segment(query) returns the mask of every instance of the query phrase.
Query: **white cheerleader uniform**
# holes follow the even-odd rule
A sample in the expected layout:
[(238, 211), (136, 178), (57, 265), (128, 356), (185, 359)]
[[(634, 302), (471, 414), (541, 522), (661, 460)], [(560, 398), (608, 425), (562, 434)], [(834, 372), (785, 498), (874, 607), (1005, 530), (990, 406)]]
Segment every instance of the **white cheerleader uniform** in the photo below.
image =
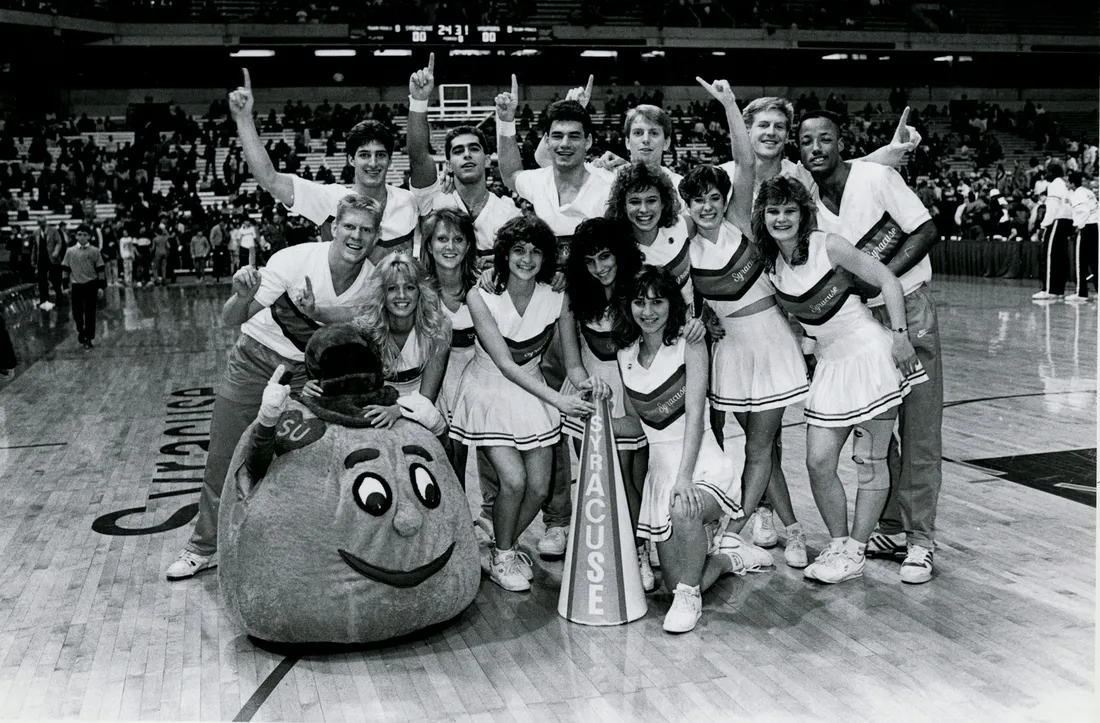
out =
[[(472, 360), (463, 372), (454, 404), (450, 434), (451, 438), (470, 446), (511, 446), (523, 451), (554, 445), (560, 439), (561, 416), (559, 411), (507, 379), (478, 339)], [(564, 294), (552, 290), (548, 284), (538, 283), (524, 314), (520, 315), (507, 292), (497, 295), (477, 289), (498, 327), (515, 362), (523, 373), (544, 383), (539, 363), (552, 338), (563, 307)]]
[[(611, 388), (611, 413), (613, 418), (621, 418), (627, 415), (623, 399), (624, 390), (616, 361), (617, 350), (611, 339), (611, 313), (607, 312), (598, 322), (578, 323), (581, 362), (589, 375), (598, 377)], [(647, 445), (646, 436), (642, 435), (614, 435), (618, 451), (637, 450)], [(586, 421), (580, 418), (563, 416), (563, 431), (572, 438), (583, 439)], [(576, 389), (568, 377), (564, 382), (561, 392), (566, 395), (575, 393)]]
[(385, 377), (385, 383), (397, 390), (399, 396), (406, 396), (415, 393), (419, 393), (423, 374), (423, 367), (421, 349), (415, 326), (410, 332), (401, 350), (397, 368)]
[[(672, 345), (662, 345), (647, 370), (638, 361), (640, 341), (618, 352), (618, 362), (624, 388), (641, 420), (649, 445), (649, 467), (644, 486), (639, 515), (637, 536), (658, 542), (668, 540), (672, 533), (670, 506), (672, 490), (676, 483), (682, 457), (686, 427), (686, 374), (685, 357), (686, 341), (681, 337)], [(708, 416), (704, 410), (702, 439), (693, 475), (694, 482), (713, 496), (724, 512), (734, 518), (741, 517), (741, 488), (733, 463), (718, 445), (709, 429)]]
[[(725, 412), (755, 412), (785, 407), (806, 397), (809, 391), (806, 367), (798, 345), (787, 321), (776, 305), (773, 286), (764, 273), (763, 262), (755, 247), (733, 223), (723, 220), (716, 243), (697, 234), (690, 242), (691, 275), (695, 290), (715, 312), (726, 335), (712, 346), (710, 379), (708, 398), (713, 408)], [(771, 301), (770, 305), (746, 316), (731, 316), (748, 306)]]
[(912, 384), (928, 381), (922, 366), (906, 378), (893, 361), (891, 332), (878, 323), (853, 291), (851, 278), (847, 271), (834, 268), (828, 257), (824, 233), (816, 230), (809, 239), (808, 258), (804, 264), (792, 267), (779, 254), (772, 279), (780, 306), (799, 320), (807, 336), (816, 339), (815, 352), (818, 362), (810, 387), (805, 413), (807, 424), (825, 427), (849, 427), (871, 419), (900, 404)]
[(437, 407), (449, 424), (451, 418), (462, 375), (473, 356), (476, 335), (468, 307), (464, 302), (457, 311), (452, 312), (442, 303), (443, 310), (451, 322), (452, 328), (451, 342), (448, 363), (437, 401)]
[(689, 309), (689, 317), (693, 315), (694, 293), (692, 283), (687, 224), (682, 216), (677, 218), (677, 222), (672, 228), (660, 228), (652, 245), (636, 244), (643, 255), (645, 263), (663, 268), (669, 272), (676, 282)]

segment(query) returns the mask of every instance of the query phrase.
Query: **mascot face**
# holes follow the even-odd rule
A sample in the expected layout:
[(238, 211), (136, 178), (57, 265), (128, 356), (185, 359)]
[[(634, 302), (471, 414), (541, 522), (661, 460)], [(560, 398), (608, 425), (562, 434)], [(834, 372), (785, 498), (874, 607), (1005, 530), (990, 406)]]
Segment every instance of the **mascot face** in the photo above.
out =
[(402, 635), (455, 617), (472, 602), (480, 582), (480, 565), (467, 500), (439, 442), (425, 428), (401, 419), (390, 429), (348, 427), (318, 419), (310, 410), (292, 400), (276, 427), (276, 457), (259, 483), (249, 479), (242, 463), (251, 434), (247, 432), (238, 448), (222, 498), (219, 527), (220, 584), (226, 605), (249, 634), (275, 642), (374, 642)]
[(449, 510), (444, 506), (438, 477), (447, 463), (419, 444), (402, 444), (396, 439), (390, 444), (383, 444), (382, 448), (366, 446), (350, 450), (343, 461), (341, 490), (353, 500), (358, 510), (344, 504), (344, 514), (350, 513), (353, 518), (345, 525), (352, 533), (347, 540), (355, 543), (352, 549), (338, 548), (339, 555), (350, 568), (369, 581), (396, 588), (416, 587), (444, 569), (454, 552), (455, 542), (448, 535), (438, 536), (436, 531), (447, 528)]

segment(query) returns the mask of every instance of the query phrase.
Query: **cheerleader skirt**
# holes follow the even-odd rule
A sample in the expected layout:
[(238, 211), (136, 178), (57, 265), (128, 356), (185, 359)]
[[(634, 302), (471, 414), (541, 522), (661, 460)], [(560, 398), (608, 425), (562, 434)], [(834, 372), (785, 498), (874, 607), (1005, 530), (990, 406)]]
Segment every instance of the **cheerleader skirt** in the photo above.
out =
[[(462, 375), (452, 411), (450, 437), (469, 446), (509, 446), (523, 451), (554, 445), (560, 439), (561, 417), (559, 410), (545, 403), (504, 377), (491, 360), (476, 354), (474, 358), (466, 367)], [(537, 361), (532, 361), (521, 370), (543, 384), (543, 377)]]
[[(644, 486), (639, 514), (637, 536), (657, 542), (668, 540), (673, 533), (670, 509), (671, 497), (681, 462), (683, 443), (682, 438), (666, 441), (651, 441), (649, 445), (649, 467)], [(733, 463), (716, 443), (710, 430), (704, 430), (703, 437), (693, 476), (697, 486), (712, 496), (718, 503), (724, 515), (739, 519), (743, 514), (741, 507), (741, 486)]]
[[(585, 359), (585, 365), (590, 374), (603, 380), (611, 389), (611, 414), (613, 418), (621, 418), (627, 415), (624, 402), (624, 392), (621, 377), (619, 373), (617, 362), (603, 362), (592, 359)], [(615, 441), (618, 451), (629, 451), (641, 449), (647, 445), (647, 441), (639, 421), (637, 425), (638, 434), (615, 434)], [(572, 438), (583, 439), (586, 421), (582, 418), (562, 416), (562, 431)], [(563, 382), (561, 393), (566, 395), (575, 394), (577, 389), (568, 378)]]
[(475, 351), (471, 348), (456, 350), (452, 349), (445, 374), (441, 386), (436, 406), (449, 425), (453, 416), (454, 405), (457, 397), (464, 371), (470, 362)]
[(901, 404), (912, 385), (928, 381), (927, 375), (921, 365), (909, 376), (903, 375), (893, 361), (891, 332), (870, 318), (865, 318), (833, 333), (816, 337), (815, 355), (818, 360), (805, 408), (805, 416), (808, 424), (825, 427), (849, 427), (871, 419)]
[(726, 335), (713, 346), (708, 399), (713, 409), (725, 412), (755, 412), (785, 407), (806, 398), (809, 392), (808, 376), (803, 356), (786, 320), (775, 305), (750, 316), (719, 319)]

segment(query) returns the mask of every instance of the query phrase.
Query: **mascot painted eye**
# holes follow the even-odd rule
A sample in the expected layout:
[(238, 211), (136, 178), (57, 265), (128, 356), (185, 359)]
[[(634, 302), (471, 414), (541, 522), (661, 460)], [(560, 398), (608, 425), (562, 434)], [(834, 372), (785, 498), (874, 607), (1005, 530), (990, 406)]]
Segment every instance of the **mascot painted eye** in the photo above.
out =
[(353, 493), (357, 504), (366, 512), (377, 517), (384, 515), (389, 509), (392, 503), (392, 494), (389, 484), (379, 476), (369, 473), (365, 473), (357, 477), (353, 485)]
[(430, 471), (421, 464), (415, 463), (410, 466), (410, 475), (416, 497), (429, 509), (434, 509), (440, 505), (441, 495), (439, 487)]

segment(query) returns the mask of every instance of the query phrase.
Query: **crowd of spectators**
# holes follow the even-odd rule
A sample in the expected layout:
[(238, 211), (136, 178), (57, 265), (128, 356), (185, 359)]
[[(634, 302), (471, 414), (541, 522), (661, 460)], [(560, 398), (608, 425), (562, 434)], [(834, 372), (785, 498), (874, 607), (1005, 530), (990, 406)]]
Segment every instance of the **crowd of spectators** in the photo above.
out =
[(255, 8), (242, 16), (240, 5), (228, 6), (214, 0), (0, 0), (0, 7), (56, 15), (118, 21), (145, 22), (218, 22), (237, 21), (283, 23), (364, 23), (377, 24), (400, 23), (450, 23), (493, 24), (522, 21), (534, 11), (535, 0), (265, 0), (255, 3)]

